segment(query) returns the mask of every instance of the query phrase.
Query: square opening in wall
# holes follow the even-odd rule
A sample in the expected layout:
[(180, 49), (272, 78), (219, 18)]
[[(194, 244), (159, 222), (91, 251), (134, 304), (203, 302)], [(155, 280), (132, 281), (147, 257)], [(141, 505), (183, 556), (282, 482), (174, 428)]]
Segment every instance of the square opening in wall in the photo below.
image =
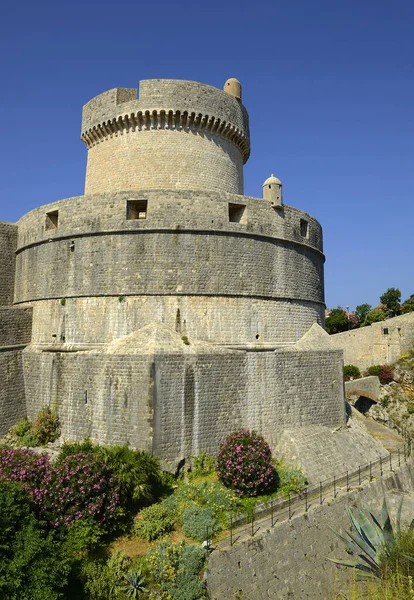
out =
[(46, 230), (50, 230), (57, 229), (58, 227), (58, 211), (56, 210), (57, 211), (53, 211), (46, 214), (46, 222), (45, 226)]
[(231, 222), (244, 223), (246, 222), (245, 211), (246, 206), (241, 204), (239, 204), (229, 203), (229, 221)]
[(132, 200), (127, 202), (127, 220), (131, 220), (146, 219), (147, 215), (147, 208), (148, 200)]
[(383, 333), (384, 335), (388, 335), (389, 333), (389, 329), (387, 328), (383, 328)]
[(300, 222), (300, 235), (303, 237), (308, 238), (309, 230), (309, 224), (307, 220), (301, 219)]

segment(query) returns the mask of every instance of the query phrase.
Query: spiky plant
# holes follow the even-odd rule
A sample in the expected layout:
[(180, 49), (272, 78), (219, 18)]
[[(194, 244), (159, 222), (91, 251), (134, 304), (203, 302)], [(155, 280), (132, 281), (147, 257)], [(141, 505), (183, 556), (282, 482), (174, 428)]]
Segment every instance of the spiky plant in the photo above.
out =
[[(397, 512), (395, 525), (395, 529), (393, 528), (385, 498), (383, 502), (380, 521), (376, 518), (366, 503), (361, 503), (362, 509), (357, 509), (353, 512), (346, 506), (347, 514), (354, 531), (346, 533), (348, 538), (331, 528), (334, 533), (345, 543), (347, 552), (356, 558), (351, 560), (327, 559), (336, 564), (357, 569), (359, 578), (381, 578), (381, 562), (389, 558), (395, 548), (398, 537), (401, 531), (401, 514), (404, 496), (402, 496)], [(408, 560), (414, 562), (414, 556), (403, 555)], [(409, 527), (410, 530), (414, 529), (414, 518)]]
[(137, 570), (139, 571), (133, 570), (127, 575), (125, 577), (127, 584), (119, 586), (120, 590), (124, 591), (129, 598), (138, 598), (141, 593), (147, 591), (144, 585), (145, 579), (142, 575), (141, 569)]

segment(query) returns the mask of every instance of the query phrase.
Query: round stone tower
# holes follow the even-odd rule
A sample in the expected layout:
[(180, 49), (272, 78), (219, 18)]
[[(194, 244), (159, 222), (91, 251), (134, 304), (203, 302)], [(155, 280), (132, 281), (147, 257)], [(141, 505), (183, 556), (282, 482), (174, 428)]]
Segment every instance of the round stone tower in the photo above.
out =
[(101, 94), (86, 104), (83, 111), (82, 138), (89, 147), (85, 196), (58, 201), (30, 212), (20, 220), (16, 265), (15, 303), (33, 306), (33, 345), (45, 347), (60, 345), (74, 349), (104, 346), (151, 323), (160, 323), (191, 339), (220, 345), (273, 347), (296, 342), (315, 322), (324, 323), (324, 300), (322, 231), (318, 221), (300, 210), (282, 204), (282, 182), (273, 176), (264, 182), (263, 197), (243, 197), (243, 165), (250, 153), (248, 115), (241, 102), (241, 84), (230, 78), (222, 90), (194, 82), (156, 79), (140, 82), (138, 99), (136, 89), (117, 88)]
[(239, 81), (232, 79), (228, 80), (223, 91), (197, 82), (157, 79), (141, 81), (139, 89), (115, 88), (94, 98), (84, 106), (82, 124), (82, 139), (88, 147), (88, 158), (85, 189), (85, 194), (126, 190), (155, 189), (184, 189), (218, 191), (243, 194), (243, 164), (247, 161), (250, 151), (248, 116), (241, 102), (241, 87)]

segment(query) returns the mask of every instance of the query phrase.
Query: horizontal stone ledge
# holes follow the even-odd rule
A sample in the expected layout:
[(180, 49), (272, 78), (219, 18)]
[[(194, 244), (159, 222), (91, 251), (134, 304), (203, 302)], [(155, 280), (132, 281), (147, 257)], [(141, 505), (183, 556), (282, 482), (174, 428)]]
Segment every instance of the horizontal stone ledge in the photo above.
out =
[[(119, 229), (100, 231), (91, 231), (79, 233), (67, 234), (61, 236), (55, 235), (49, 238), (39, 240), (19, 247), (15, 253), (17, 255), (28, 249), (42, 245), (61, 241), (65, 241), (91, 237), (104, 237), (116, 235), (129, 235), (168, 234), (209, 236), (226, 237), (241, 237), (255, 239), (259, 241), (275, 242), (279, 242), (283, 244), (291, 244), (302, 248), (306, 248), (319, 255), (325, 260), (323, 252), (311, 244), (299, 241), (295, 238), (275, 236), (247, 231), (232, 229), (204, 229), (190, 228), (186, 229), (181, 226), (177, 226), (177, 228), (147, 228), (141, 227), (138, 229)], [(245, 227), (242, 223), (241, 227)]]
[(16, 351), (21, 350), (22, 350), (27, 347), (30, 343), (30, 342), (25, 343), (27, 344), (20, 345), (4, 346), (0, 346), (0, 352)]

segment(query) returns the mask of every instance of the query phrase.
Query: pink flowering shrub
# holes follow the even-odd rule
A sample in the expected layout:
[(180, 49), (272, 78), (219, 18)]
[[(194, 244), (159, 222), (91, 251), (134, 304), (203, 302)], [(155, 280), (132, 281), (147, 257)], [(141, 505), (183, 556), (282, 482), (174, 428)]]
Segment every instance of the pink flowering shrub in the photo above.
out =
[(216, 469), (220, 480), (226, 487), (232, 488), (240, 496), (255, 496), (271, 487), (276, 481), (276, 473), (272, 463), (272, 456), (270, 448), (262, 436), (253, 431), (243, 430), (230, 434), (221, 445), (217, 457)]
[(37, 455), (30, 450), (3, 446), (0, 450), (0, 480), (19, 482), (31, 498), (41, 517), (53, 527), (68, 526), (80, 519), (92, 519), (100, 525), (112, 525), (120, 514), (119, 483), (106, 464), (86, 453), (82, 453), (66, 457), (59, 465), (52, 465), (47, 455)]

